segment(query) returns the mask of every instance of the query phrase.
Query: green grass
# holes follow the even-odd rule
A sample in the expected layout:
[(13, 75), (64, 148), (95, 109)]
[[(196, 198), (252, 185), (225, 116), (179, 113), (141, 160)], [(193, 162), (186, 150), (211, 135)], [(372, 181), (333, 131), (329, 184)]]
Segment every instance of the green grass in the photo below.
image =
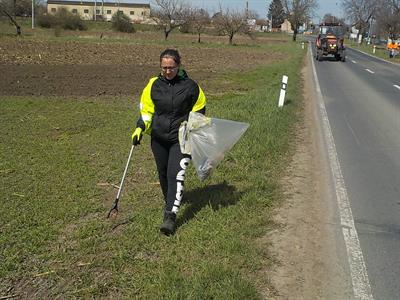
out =
[(373, 53), (373, 49), (374, 45), (370, 44), (370, 45), (365, 44), (365, 43), (361, 44), (361, 45), (354, 41), (346, 40), (345, 43), (349, 46), (353, 48), (367, 53), (371, 55), (379, 57), (391, 62), (400, 63), (400, 55), (398, 55), (394, 58), (389, 58), (388, 50), (386, 49), (386, 45), (377, 45), (375, 51), (375, 53)]
[[(137, 104), (126, 98), (97, 98), (79, 99), (24, 97), (3, 97), (0, 101), (0, 231), (0, 296), (16, 293), (29, 298), (98, 298), (102, 297), (132, 299), (261, 299), (260, 288), (268, 286), (267, 277), (261, 275), (261, 268), (271, 262), (267, 248), (259, 244), (258, 239), (270, 230), (272, 209), (283, 197), (279, 180), (293, 151), (294, 128), (301, 105), (301, 90), (300, 70), (305, 52), (296, 43), (297, 47), (285, 47), (286, 59), (245, 73), (223, 73), (220, 78), (236, 83), (237, 90), (228, 91), (215, 97), (209, 97), (207, 115), (250, 123), (249, 129), (236, 146), (229, 152), (210, 178), (200, 183), (192, 167), (188, 171), (185, 187), (185, 200), (178, 217), (179, 229), (173, 237), (165, 237), (157, 231), (162, 217), (162, 197), (147, 135), (135, 150), (120, 205), (120, 213), (117, 219), (109, 220), (105, 218), (117, 191), (112, 185), (119, 184), (130, 146), (130, 135), (138, 115)], [(282, 110), (277, 108), (281, 77), (284, 73), (289, 76), (286, 105)]]

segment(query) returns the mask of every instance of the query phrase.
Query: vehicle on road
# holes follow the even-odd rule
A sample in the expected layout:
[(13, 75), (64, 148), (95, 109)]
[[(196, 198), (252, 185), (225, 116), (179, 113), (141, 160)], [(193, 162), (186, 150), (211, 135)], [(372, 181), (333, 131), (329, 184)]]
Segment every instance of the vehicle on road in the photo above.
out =
[(344, 39), (344, 30), (343, 26), (339, 23), (322, 23), (320, 26), (319, 33), (316, 39), (316, 59), (319, 61), (323, 60), (323, 56), (333, 55), (337, 61), (341, 61), (344, 62), (346, 58), (345, 52)]

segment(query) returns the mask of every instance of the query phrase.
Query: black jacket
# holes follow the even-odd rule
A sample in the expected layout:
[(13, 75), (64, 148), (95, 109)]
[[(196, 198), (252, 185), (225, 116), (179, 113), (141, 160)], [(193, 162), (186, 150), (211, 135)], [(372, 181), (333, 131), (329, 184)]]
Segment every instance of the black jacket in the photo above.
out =
[(172, 80), (168, 80), (161, 75), (151, 79), (146, 87), (143, 91), (141, 99), (141, 116), (137, 122), (137, 126), (142, 128), (154, 138), (162, 142), (167, 142), (174, 143), (178, 142), (178, 133), (179, 127), (183, 121), (187, 120), (190, 111), (195, 111), (205, 114), (205, 109), (206, 99), (203, 92), (197, 83), (188, 77), (184, 70), (179, 70), (178, 74)]

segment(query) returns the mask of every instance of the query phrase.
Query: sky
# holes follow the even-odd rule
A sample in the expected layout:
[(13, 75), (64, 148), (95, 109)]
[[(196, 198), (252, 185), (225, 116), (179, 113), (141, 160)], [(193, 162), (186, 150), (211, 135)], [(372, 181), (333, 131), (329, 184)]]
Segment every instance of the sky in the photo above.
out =
[[(191, 4), (196, 7), (203, 8), (207, 9), (210, 13), (217, 12), (219, 9), (219, 5), (221, 2), (223, 10), (227, 8), (234, 10), (242, 10), (246, 8), (246, 2), (248, 2), (249, 10), (255, 11), (259, 16), (261, 18), (265, 18), (267, 13), (267, 9), (273, 0), (204, 0), (183, 0), (183, 1)], [(344, 17), (341, 8), (341, 0), (317, 0), (319, 7), (315, 13), (314, 22), (318, 22), (322, 19), (325, 14), (329, 13), (339, 17)], [(154, 2), (150, 0), (120, 0), (120, 2), (127, 2), (148, 3), (152, 4)], [(115, 1), (119, 1), (117, 0), (105, 0), (110, 2)]]
[[(217, 12), (219, 7), (219, 3), (221, 3), (223, 8), (228, 8), (237, 9), (241, 10), (246, 8), (246, 2), (248, 2), (249, 10), (257, 12), (260, 18), (264, 18), (267, 13), (267, 9), (273, 0), (207, 0), (186, 0), (186, 2), (189, 2), (196, 6), (207, 8), (207, 10)], [(340, 7), (341, 5), (341, 1), (329, 0), (317, 0), (319, 7), (316, 11), (314, 19), (318, 21), (320, 19), (327, 13), (340, 17), (343, 15)]]

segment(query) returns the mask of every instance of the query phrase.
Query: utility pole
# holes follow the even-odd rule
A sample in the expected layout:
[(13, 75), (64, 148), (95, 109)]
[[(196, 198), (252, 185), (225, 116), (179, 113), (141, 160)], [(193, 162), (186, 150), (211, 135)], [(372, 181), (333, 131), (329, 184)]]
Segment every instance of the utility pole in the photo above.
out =
[(270, 12), (271, 4), (272, 6), (272, 0), (271, 2), (267, 8), (267, 16), (269, 23), (269, 27), (268, 25), (269, 32), (272, 32), (272, 12)]
[(272, 21), (273, 18), (271, 13), (270, 18), (271, 16), (270, 21), (271, 21), (270, 28), (270, 32), (274, 31), (272, 30), (273, 28), (273, 19)]
[(35, 4), (34, 6), (34, 0), (32, 0), (32, 29), (34, 29), (34, 8)]
[(269, 26), (268, 25), (269, 32), (272, 32), (272, 27), (273, 29), (272, 24), (272, 20), (273, 16), (272, 18), (272, 13), (268, 13), (267, 15)]
[(94, 21), (96, 21), (97, 9), (97, 1), (95, 0), (94, 5)]

